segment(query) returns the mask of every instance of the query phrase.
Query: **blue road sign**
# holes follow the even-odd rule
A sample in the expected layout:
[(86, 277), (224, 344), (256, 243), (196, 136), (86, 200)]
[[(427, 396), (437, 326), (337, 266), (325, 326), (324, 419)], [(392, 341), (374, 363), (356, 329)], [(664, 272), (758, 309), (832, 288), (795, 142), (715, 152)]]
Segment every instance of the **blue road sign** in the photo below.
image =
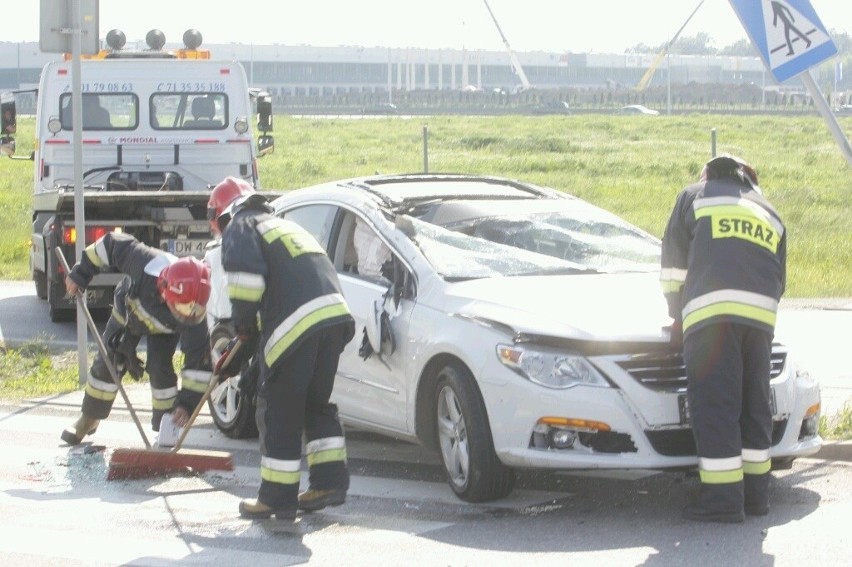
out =
[(754, 45), (760, 52), (764, 62), (777, 81), (782, 82), (803, 72), (836, 54), (837, 48), (808, 0), (729, 0)]

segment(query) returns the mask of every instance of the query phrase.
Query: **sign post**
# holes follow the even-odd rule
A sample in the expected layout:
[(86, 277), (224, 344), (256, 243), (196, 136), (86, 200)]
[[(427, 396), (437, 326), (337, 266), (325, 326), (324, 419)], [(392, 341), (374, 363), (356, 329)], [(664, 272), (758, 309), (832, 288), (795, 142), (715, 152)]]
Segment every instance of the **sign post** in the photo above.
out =
[(808, 0), (729, 0), (753, 43), (760, 53), (764, 63), (779, 83), (799, 75), (848, 163), (852, 167), (852, 148), (829, 105), (810, 72), (810, 68), (835, 55), (837, 50), (826, 29)]
[[(82, 152), (82, 129), (83, 125), (82, 104), (81, 53), (96, 54), (99, 50), (98, 26), (99, 16), (98, 0), (41, 0), (40, 9), (40, 49), (45, 52), (72, 53), (72, 96), (71, 100), (73, 141), (74, 179), (75, 192), (74, 203), (75, 218), (74, 223), (77, 235), (75, 257), (78, 262), (81, 258), (85, 247), (85, 214), (83, 189)], [(77, 321), (79, 380), (82, 385), (85, 381), (88, 372), (87, 363), (87, 328), (83, 305), (77, 302)]]

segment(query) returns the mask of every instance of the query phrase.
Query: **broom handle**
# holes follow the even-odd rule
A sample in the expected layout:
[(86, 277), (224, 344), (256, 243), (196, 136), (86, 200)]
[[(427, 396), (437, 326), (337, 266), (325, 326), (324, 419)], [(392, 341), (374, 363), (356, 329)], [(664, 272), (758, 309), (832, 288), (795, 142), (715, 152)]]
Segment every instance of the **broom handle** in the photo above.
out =
[[(140, 434), (147, 449), (151, 449), (152, 447), (138, 417), (122, 384), (116, 369), (112, 363), (99, 331), (94, 322), (83, 295), (82, 291), (78, 290), (76, 294), (77, 303), (80, 305), (86, 317), (88, 325), (96, 341), (103, 359), (109, 371)], [(55, 249), (56, 254), (65, 271), (66, 277), (71, 271), (61, 248), (57, 246)]]
[[(213, 374), (210, 379), (207, 387), (201, 399), (198, 403), (185, 426), (183, 427), (180, 435), (171, 451), (175, 454), (180, 448), (195, 420), (200, 413), (201, 409), (209, 399), (212, 393), (219, 381), (218, 374)], [(226, 368), (242, 345), (242, 341), (238, 340), (227, 356), (222, 366)]]

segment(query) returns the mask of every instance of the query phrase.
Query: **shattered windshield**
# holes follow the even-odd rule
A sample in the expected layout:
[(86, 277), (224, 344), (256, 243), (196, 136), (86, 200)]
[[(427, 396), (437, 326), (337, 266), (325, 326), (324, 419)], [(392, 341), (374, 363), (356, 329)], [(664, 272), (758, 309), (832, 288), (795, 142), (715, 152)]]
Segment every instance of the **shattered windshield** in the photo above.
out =
[[(658, 240), (612, 214), (583, 201), (556, 202), (538, 201), (531, 206), (521, 203), (508, 203), (496, 214), (473, 216), (451, 220), (439, 226), (406, 216), (413, 238), (437, 272), (447, 279), (461, 279), (509, 276), (575, 273), (655, 271), (659, 269), (660, 247)], [(445, 220), (452, 219), (453, 210), (441, 212)], [(440, 206), (453, 208), (452, 202)]]

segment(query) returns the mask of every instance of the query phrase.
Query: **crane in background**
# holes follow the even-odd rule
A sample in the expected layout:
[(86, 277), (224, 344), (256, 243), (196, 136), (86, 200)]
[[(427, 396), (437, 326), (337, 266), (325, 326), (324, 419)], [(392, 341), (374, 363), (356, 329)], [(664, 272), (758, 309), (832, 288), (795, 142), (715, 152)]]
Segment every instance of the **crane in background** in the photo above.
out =
[(516, 55), (512, 49), (495, 16), (487, 1), (488, 0), (483, 0), (488, 11), (496, 27), (507, 50), (509, 56), (512, 69), (520, 81), (522, 90), (526, 90), (531, 88), (531, 85)]
[(701, 0), (693, 11), (669, 42), (666, 43), (635, 88), (636, 91), (643, 91), (650, 83), (657, 68), (666, 56), (671, 46), (675, 43), (679, 36), (692, 18), (704, 2), (704, 0)]

